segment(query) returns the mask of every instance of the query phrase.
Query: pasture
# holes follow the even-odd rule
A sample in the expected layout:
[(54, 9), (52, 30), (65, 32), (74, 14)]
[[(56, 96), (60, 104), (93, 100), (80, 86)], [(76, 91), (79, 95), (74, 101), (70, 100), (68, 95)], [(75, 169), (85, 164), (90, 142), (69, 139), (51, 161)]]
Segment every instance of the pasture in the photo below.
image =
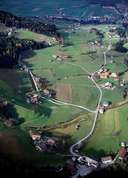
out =
[[(97, 43), (99, 40), (99, 36), (94, 32), (90, 32), (90, 29), (94, 27), (103, 30), (105, 34), (109, 31), (109, 26), (102, 26), (82, 26), (78, 29), (74, 31), (70, 30), (64, 32), (60, 31), (64, 36), (65, 43), (64, 47), (54, 44), (52, 47), (40, 50), (30, 51), (24, 54), (24, 59), (27, 64), (35, 75), (42, 78), (46, 78), (50, 83), (50, 87), (57, 91), (57, 99), (63, 101), (95, 110), (99, 97), (99, 91), (88, 77), (88, 72), (93, 72), (99, 69), (103, 63), (103, 51), (107, 48), (109, 43), (103, 40), (103, 47)], [(38, 107), (27, 104), (25, 100), (25, 93), (32, 88), (29, 78), (23, 71), (13, 70), (15, 71), (0, 71), (0, 88), (1, 96), (3, 96), (15, 104), (18, 113), (20, 117), (24, 118), (24, 123), (21, 124), (20, 129), (25, 134), (27, 134), (27, 130), (31, 127), (38, 128), (47, 128), (55, 126), (59, 126), (56, 129), (51, 130), (51, 134), (66, 135), (71, 138), (71, 144), (83, 137), (90, 131), (93, 121), (93, 115), (86, 112), (79, 116), (81, 110), (75, 107), (68, 106), (59, 106), (52, 104), (44, 99)], [(127, 140), (127, 105), (120, 108), (113, 109), (108, 111), (103, 115), (99, 117), (94, 135), (90, 139), (86, 144), (82, 151), (83, 153), (100, 155), (104, 153), (116, 152), (119, 146), (120, 141)], [(107, 63), (106, 67), (110, 69), (113, 72), (122, 72), (127, 69), (123, 62), (124, 58), (127, 57), (127, 54), (116, 53), (113, 48), (111, 51), (107, 53)], [(123, 100), (122, 95), (122, 90), (118, 87), (113, 91), (103, 90), (103, 101), (110, 101), (114, 104)], [(38, 40), (52, 40), (43, 35), (38, 35), (32, 32), (20, 30), (16, 33), (20, 38), (24, 38)], [(52, 57), (57, 54), (61, 54), (71, 57), (60, 61)], [(75, 119), (77, 114), (78, 119), (64, 127), (59, 127), (62, 124), (67, 123)], [(24, 143), (23, 138), (21, 143), (25, 144), (28, 140), (28, 147), (32, 145), (27, 135)], [(15, 134), (19, 134), (19, 138), (23, 136), (22, 134), (18, 133), (18, 128)], [(80, 128), (77, 130), (75, 126), (80, 123)], [(98, 83), (106, 82), (109, 80), (103, 80), (101, 81), (97, 81)], [(92, 46), (92, 42), (97, 44), (93, 45)], [(113, 59), (114, 63), (110, 63)], [(118, 82), (114, 82), (117, 86)], [(4, 75), (5, 72), (9, 75)]]
[(83, 153), (92, 154), (96, 156), (102, 156), (106, 154), (110, 154), (112, 153), (116, 154), (121, 142), (123, 141), (127, 141), (128, 139), (127, 124), (128, 126), (128, 115), (127, 104), (121, 107), (109, 110), (103, 115), (99, 118), (96, 129), (94, 134), (85, 145), (85, 146), (82, 151)]

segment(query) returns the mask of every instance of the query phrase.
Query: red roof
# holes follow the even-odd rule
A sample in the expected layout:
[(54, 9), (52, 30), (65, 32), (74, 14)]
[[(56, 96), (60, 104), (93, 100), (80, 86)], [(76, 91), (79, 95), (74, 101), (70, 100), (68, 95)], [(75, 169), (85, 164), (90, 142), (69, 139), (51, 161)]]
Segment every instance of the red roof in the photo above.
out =
[(122, 148), (119, 149), (118, 155), (122, 158), (124, 158), (126, 154), (126, 149), (122, 147)]

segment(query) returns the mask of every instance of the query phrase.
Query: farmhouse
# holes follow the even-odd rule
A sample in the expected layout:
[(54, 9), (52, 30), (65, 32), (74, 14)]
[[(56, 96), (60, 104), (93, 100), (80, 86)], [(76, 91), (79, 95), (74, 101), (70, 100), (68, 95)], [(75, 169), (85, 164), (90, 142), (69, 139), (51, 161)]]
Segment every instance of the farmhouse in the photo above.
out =
[(101, 104), (99, 108), (99, 113), (102, 114), (105, 112), (105, 109)]
[(118, 152), (119, 159), (124, 159), (126, 155), (127, 151), (125, 147), (121, 147)]
[(105, 84), (101, 84), (101, 87), (105, 89), (112, 90), (116, 87), (112, 85), (114, 84), (113, 83), (107, 82)]
[(25, 95), (27, 96), (26, 101), (27, 103), (36, 104), (40, 103), (39, 102), (39, 96), (36, 94), (32, 92), (30, 92)]
[(51, 94), (49, 90), (48, 89), (44, 89), (43, 92), (44, 96), (47, 97), (51, 97)]
[(108, 101), (104, 101), (104, 102), (100, 104), (99, 109), (99, 113), (102, 114), (106, 111), (110, 104)]
[(108, 157), (103, 157), (101, 158), (101, 162), (104, 164), (111, 164), (112, 162), (112, 157), (110, 156), (106, 156)]
[(110, 77), (114, 79), (115, 80), (119, 80), (119, 75), (116, 73), (111, 73)]
[(109, 69), (105, 69), (103, 68), (98, 71), (98, 76), (99, 74), (100, 79), (106, 79), (110, 77), (111, 73)]
[(29, 133), (33, 141), (38, 140), (41, 138), (41, 134), (38, 133), (30, 130)]

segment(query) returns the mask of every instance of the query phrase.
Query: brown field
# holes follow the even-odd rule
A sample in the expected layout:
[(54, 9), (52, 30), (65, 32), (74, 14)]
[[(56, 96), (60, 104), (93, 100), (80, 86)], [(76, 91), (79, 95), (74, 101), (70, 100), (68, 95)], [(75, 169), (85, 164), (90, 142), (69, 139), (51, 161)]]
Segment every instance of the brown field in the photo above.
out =
[(71, 85), (63, 84), (59, 84), (58, 86), (57, 84), (55, 91), (56, 89), (56, 98), (59, 100), (66, 102), (70, 102), (71, 104), (72, 100), (72, 90)]
[(115, 136), (119, 134), (121, 130), (120, 129), (120, 123), (119, 118), (119, 114), (116, 110), (113, 115), (114, 115), (114, 122), (115, 126), (113, 134)]

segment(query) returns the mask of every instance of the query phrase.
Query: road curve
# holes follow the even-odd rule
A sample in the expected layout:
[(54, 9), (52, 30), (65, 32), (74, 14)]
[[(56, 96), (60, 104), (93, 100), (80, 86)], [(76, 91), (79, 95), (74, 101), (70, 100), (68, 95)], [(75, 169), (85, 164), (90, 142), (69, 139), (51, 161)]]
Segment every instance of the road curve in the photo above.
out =
[[(72, 156), (80, 156), (79, 154), (75, 152), (75, 147), (80, 145), (90, 137), (93, 133), (95, 129), (96, 124), (99, 112), (99, 109), (98, 109), (100, 105), (102, 98), (103, 95), (102, 90), (98, 84), (96, 82), (94, 78), (94, 76), (97, 71), (95, 71), (95, 72), (91, 74), (88, 70), (81, 66), (76, 64), (74, 64), (67, 62), (67, 64), (68, 64), (79, 67), (85, 72), (89, 75), (91, 75), (91, 78), (90, 79), (99, 91), (100, 94), (99, 99), (97, 105), (97, 107), (95, 111), (82, 106), (69, 103), (68, 103), (54, 99), (48, 99), (45, 97), (41, 96), (41, 98), (46, 99), (50, 102), (57, 105), (62, 106), (66, 105), (67, 106), (71, 106), (79, 108), (95, 114), (93, 124), (91, 129), (89, 133), (83, 138), (76, 143), (71, 146), (70, 148), (70, 152)], [(29, 70), (27, 66), (27, 68), (29, 73), (32, 79), (35, 86), (37, 92), (39, 92), (39, 89), (37, 83), (33, 74), (30, 69)], [(103, 52), (103, 55), (104, 63), (101, 67), (100, 69), (102, 68), (104, 68), (102, 67), (106, 65), (106, 52)]]
[[(98, 109), (102, 100), (103, 95), (102, 90), (98, 84), (96, 82), (94, 78), (94, 76), (97, 71), (91, 74), (91, 79), (93, 83), (94, 83), (96, 87), (99, 91), (100, 94), (97, 106), (95, 113), (94, 120), (92, 127), (89, 133), (87, 134), (89, 135), (87, 135), (76, 143), (71, 146), (70, 148), (70, 152), (72, 155), (73, 156), (80, 156), (79, 153), (76, 153), (75, 150), (76, 147), (79, 146), (84, 142), (90, 137), (91, 137), (95, 129), (96, 124), (99, 112), (99, 109)], [(106, 51), (104, 52), (103, 53), (103, 57), (104, 63), (100, 68), (100, 69), (104, 67), (102, 66), (105, 66), (107, 62), (106, 59)], [(108, 52), (109, 50), (107, 49)]]

